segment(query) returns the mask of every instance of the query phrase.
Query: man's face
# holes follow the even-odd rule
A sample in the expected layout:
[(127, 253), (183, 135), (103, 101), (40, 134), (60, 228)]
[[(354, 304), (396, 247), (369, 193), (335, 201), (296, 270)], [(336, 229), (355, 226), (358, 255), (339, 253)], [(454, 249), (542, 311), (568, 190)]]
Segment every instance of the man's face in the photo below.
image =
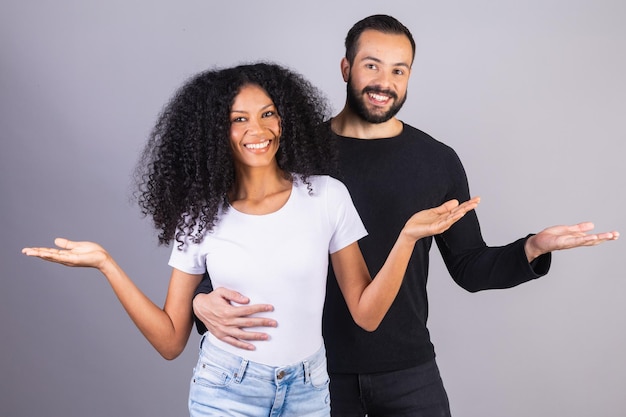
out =
[(347, 83), (347, 104), (356, 114), (367, 122), (376, 124), (386, 122), (396, 115), (406, 100), (409, 76), (413, 56), (410, 42), (405, 35), (387, 34), (372, 30), (366, 30), (361, 35), (358, 41), (357, 51), (353, 64), (349, 64), (345, 58), (342, 62), (342, 71), (344, 79)]

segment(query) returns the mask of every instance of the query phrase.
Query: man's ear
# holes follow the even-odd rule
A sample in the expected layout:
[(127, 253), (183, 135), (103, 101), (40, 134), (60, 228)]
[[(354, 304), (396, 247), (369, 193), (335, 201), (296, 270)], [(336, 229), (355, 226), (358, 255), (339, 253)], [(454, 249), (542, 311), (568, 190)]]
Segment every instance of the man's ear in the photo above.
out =
[(350, 70), (350, 64), (347, 59), (347, 58), (343, 57), (340, 64), (341, 68), (341, 71), (344, 82), (347, 82), (349, 78)]

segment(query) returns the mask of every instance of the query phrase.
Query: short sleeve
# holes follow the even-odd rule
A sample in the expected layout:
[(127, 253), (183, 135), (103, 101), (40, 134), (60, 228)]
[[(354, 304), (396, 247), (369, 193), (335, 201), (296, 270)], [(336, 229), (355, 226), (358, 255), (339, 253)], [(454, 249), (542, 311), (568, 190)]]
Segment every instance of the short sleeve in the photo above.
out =
[(206, 259), (202, 252), (199, 244), (189, 242), (189, 239), (185, 239), (185, 244), (180, 248), (176, 241), (173, 247), (168, 264), (172, 267), (189, 274), (204, 274), (206, 271)]
[(344, 248), (366, 236), (367, 232), (359, 215), (354, 205), (351, 197), (347, 189), (343, 183), (333, 178), (328, 177), (327, 198), (327, 206), (330, 220), (333, 231), (329, 246), (329, 252), (332, 254)]

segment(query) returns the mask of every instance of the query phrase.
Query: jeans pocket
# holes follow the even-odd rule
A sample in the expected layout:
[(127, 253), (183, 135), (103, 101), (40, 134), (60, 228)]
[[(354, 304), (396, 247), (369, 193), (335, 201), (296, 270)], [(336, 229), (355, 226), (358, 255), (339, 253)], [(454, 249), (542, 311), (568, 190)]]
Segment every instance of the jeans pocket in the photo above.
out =
[(224, 387), (229, 385), (233, 378), (233, 372), (212, 362), (206, 361), (201, 359), (194, 370), (193, 383), (209, 387)]
[(322, 361), (322, 362), (313, 367), (309, 368), (309, 376), (311, 383), (314, 388), (321, 389), (325, 389), (329, 384), (329, 378), (326, 365), (326, 361)]

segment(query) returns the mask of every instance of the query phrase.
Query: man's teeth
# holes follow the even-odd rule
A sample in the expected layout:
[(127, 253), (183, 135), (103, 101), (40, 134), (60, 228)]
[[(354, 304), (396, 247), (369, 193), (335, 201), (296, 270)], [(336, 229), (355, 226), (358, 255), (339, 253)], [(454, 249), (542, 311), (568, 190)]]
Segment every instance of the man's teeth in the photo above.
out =
[(261, 149), (266, 147), (269, 146), (270, 142), (269, 140), (260, 143), (246, 144), (244, 146), (249, 149)]
[(380, 101), (386, 101), (390, 98), (388, 96), (371, 93), (370, 92), (369, 96), (375, 100)]

